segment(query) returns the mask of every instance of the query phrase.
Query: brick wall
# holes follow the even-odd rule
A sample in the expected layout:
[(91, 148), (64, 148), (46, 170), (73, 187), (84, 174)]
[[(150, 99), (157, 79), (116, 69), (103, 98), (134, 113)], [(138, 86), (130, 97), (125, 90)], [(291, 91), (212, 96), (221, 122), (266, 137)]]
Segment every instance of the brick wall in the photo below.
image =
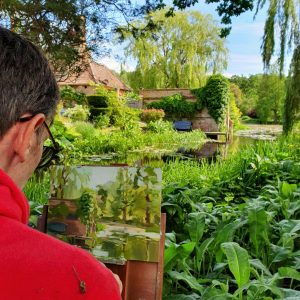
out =
[(192, 121), (193, 123), (193, 129), (200, 129), (205, 132), (218, 132), (219, 130), (218, 126), (216, 122), (209, 114), (207, 108), (204, 108), (203, 110), (197, 113), (196, 114), (193, 119)]
[[(173, 88), (171, 89), (145, 89), (140, 91), (140, 95), (142, 96), (143, 100), (143, 107), (150, 103), (155, 101), (159, 101), (163, 97), (170, 96), (178, 93), (182, 94), (187, 101), (194, 102), (196, 101), (196, 97), (191, 93), (190, 89), (185, 89), (181, 88), (177, 89)], [(207, 108), (205, 108), (201, 111), (196, 113), (196, 114), (192, 120), (193, 125), (193, 129), (200, 129), (206, 132), (215, 132), (219, 131), (218, 126), (213, 118), (209, 114)]]
[(191, 93), (190, 89), (178, 88), (179, 89), (173, 88), (171, 89), (145, 89), (140, 91), (140, 95), (142, 96), (143, 100), (143, 105), (147, 105), (148, 104), (155, 101), (159, 101), (162, 97), (170, 96), (178, 93), (183, 95), (185, 99), (189, 101), (194, 102), (196, 101), (196, 97)]

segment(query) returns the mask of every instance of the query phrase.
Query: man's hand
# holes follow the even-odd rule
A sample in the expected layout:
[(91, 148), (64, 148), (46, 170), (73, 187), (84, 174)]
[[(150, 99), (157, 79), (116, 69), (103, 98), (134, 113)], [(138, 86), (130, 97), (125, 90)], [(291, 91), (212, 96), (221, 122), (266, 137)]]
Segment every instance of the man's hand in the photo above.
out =
[(113, 273), (114, 276), (118, 284), (120, 292), (121, 295), (123, 288), (123, 286), (122, 281), (120, 279), (118, 275)]

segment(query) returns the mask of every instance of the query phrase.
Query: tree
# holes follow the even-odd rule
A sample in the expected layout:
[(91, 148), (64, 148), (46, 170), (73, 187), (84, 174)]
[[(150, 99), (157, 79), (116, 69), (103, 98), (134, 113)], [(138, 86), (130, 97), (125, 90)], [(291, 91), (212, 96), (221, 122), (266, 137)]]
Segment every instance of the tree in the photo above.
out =
[(258, 99), (256, 109), (258, 117), (262, 123), (267, 123), (271, 122), (277, 124), (281, 123), (283, 106), (285, 94), (285, 79), (280, 77), (276, 70), (271, 70), (271, 72), (267, 74), (263, 75), (263, 76), (258, 87)]
[(286, 97), (284, 105), (283, 128), (284, 132), (288, 134), (288, 133), (292, 131), (295, 121), (299, 118), (300, 104), (300, 84), (299, 86), (300, 78), (300, 45), (298, 45), (294, 51), (293, 58), (291, 64), (290, 71), (287, 83), (287, 90)]
[[(60, 74), (62, 79), (67, 75), (77, 74), (88, 65), (82, 63), (83, 59), (90, 54), (94, 54), (100, 56), (108, 52), (105, 46), (107, 41), (111, 40), (112, 33), (122, 25), (132, 32), (134, 36), (140, 36), (147, 32), (159, 26), (150, 17), (144, 28), (136, 28), (131, 21), (137, 17), (141, 17), (148, 13), (166, 7), (165, 0), (147, 0), (143, 5), (134, 4), (130, 1), (126, 0), (16, 0), (0, 0), (0, 25), (8, 28), (23, 35), (39, 46), (46, 53), (52, 64), (57, 74)], [(231, 17), (240, 13), (253, 7), (252, 0), (242, 0), (237, 2), (234, 0), (207, 0), (208, 3), (213, 2), (219, 3), (218, 8), (219, 14), (224, 16), (224, 24), (230, 24)], [(171, 7), (167, 12), (167, 16), (172, 16), (174, 9), (184, 9), (193, 5), (199, 0), (174, 0)], [(228, 28), (223, 32), (228, 34)]]
[(234, 83), (231, 82), (230, 85), (230, 92), (233, 94), (235, 102), (238, 108), (241, 108), (244, 96), (242, 91), (238, 85)]
[[(278, 58), (280, 74), (282, 74), (284, 67), (286, 50), (293, 50), (293, 58), (291, 63), (288, 81), (288, 86), (285, 100), (284, 111), (284, 133), (287, 134), (292, 130), (296, 117), (296, 116), (300, 109), (300, 91), (298, 85), (299, 85), (300, 71), (300, 34), (299, 21), (300, 17), (299, 4), (298, 0), (288, 0), (284, 1), (274, 0), (270, 0), (269, 3), (268, 16), (265, 25), (262, 47), (262, 57), (266, 68), (270, 68), (270, 63), (276, 49), (276, 44), (277, 28), (280, 28), (279, 43), (280, 53)], [(257, 6), (257, 10), (261, 8), (265, 3), (265, 0), (259, 0)]]
[[(256, 74), (254, 75), (250, 75), (249, 77), (236, 75), (231, 77), (230, 82), (233, 83), (239, 87), (242, 93), (242, 100), (239, 102), (237, 102), (239, 108), (244, 115), (248, 115), (252, 117), (257, 117), (256, 113), (256, 109), (258, 100), (258, 88), (261, 81), (261, 79), (263, 75), (261, 74)], [(235, 92), (238, 93), (238, 91)]]
[(242, 100), (242, 93), (238, 86), (233, 83), (230, 83), (229, 102), (229, 107), (230, 119), (232, 120), (234, 129), (238, 129), (240, 126), (240, 118), (242, 114), (239, 108), (239, 106)]
[[(162, 23), (160, 31), (150, 32), (137, 39), (133, 38), (132, 34), (127, 35), (128, 44), (126, 48), (126, 53), (128, 57), (132, 57), (137, 60), (137, 68), (134, 77), (128, 77), (133, 85), (136, 79), (143, 88), (178, 87), (197, 87), (202, 86), (205, 82), (207, 72), (215, 73), (224, 69), (226, 65), (227, 51), (224, 44), (224, 40), (219, 36), (220, 30), (215, 22), (210, 15), (203, 15), (199, 12), (194, 11), (186, 12), (176, 12), (174, 16), (165, 22), (166, 9), (150, 14), (155, 23)], [(137, 22), (137, 27), (144, 27), (145, 21)]]

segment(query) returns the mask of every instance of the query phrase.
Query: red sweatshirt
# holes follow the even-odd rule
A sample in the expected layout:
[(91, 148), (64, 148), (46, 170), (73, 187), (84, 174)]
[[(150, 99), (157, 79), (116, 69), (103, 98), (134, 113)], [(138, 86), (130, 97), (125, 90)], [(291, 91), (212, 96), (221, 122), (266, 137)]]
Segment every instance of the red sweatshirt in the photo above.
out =
[(96, 300), (119, 300), (121, 299), (117, 283), (110, 271), (87, 252), (62, 242), (28, 227), (29, 207), (26, 198), (10, 178), (0, 169), (0, 299), (7, 300), (33, 300), (37, 299), (46, 300), (58, 300), (62, 299), (67, 300), (85, 299)]

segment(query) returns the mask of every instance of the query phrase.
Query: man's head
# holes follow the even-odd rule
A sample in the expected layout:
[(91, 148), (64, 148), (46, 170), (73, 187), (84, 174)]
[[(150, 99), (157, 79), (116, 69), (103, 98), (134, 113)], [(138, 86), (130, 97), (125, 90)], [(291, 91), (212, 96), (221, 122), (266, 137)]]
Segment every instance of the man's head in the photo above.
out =
[[(49, 124), (53, 118), (58, 100), (58, 88), (53, 74), (46, 59), (41, 53), (36, 46), (25, 39), (10, 31), (0, 27), (0, 167), (6, 171), (21, 188), (26, 182), (36, 167), (41, 156), (43, 142), (48, 136), (43, 124), (45, 120)], [(27, 122), (20, 122), (21, 118), (32, 116)]]

